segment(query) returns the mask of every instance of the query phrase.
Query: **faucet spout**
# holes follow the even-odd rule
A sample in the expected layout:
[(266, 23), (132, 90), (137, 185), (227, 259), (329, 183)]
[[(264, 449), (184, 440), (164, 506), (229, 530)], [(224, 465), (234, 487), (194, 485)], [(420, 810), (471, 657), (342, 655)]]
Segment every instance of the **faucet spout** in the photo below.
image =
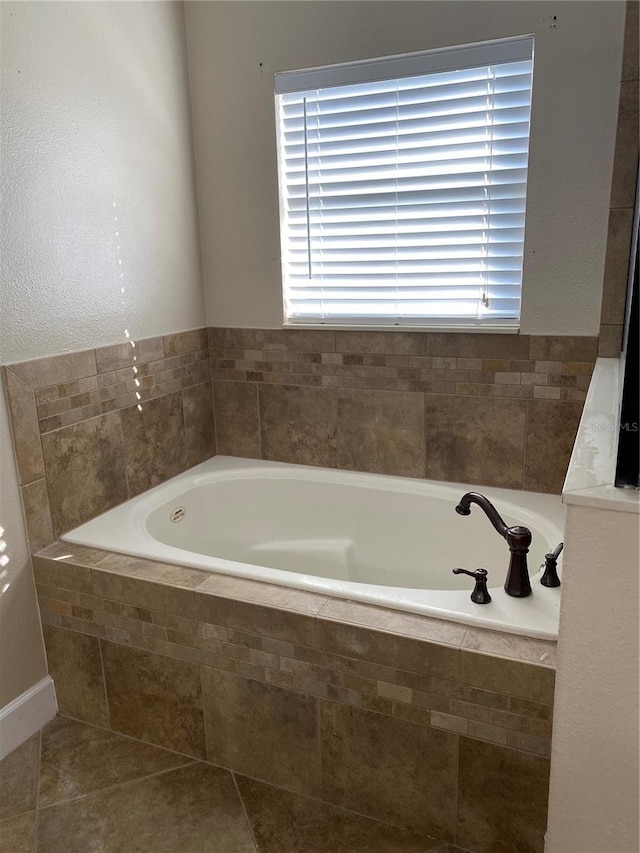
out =
[(477, 504), (485, 513), (498, 533), (504, 538), (508, 528), (507, 524), (503, 520), (494, 506), (486, 497), (479, 493), (471, 492), (467, 492), (461, 499), (459, 503), (456, 507), (456, 512), (461, 515), (467, 516), (471, 514), (470, 504)]
[(471, 513), (470, 504), (476, 504), (483, 510), (495, 529), (507, 542), (510, 552), (510, 560), (508, 572), (504, 588), (507, 594), (516, 597), (525, 597), (531, 594), (531, 588), (526, 557), (532, 538), (530, 530), (522, 526), (508, 526), (490, 501), (481, 494), (473, 492), (464, 494), (456, 508), (456, 513), (467, 517)]

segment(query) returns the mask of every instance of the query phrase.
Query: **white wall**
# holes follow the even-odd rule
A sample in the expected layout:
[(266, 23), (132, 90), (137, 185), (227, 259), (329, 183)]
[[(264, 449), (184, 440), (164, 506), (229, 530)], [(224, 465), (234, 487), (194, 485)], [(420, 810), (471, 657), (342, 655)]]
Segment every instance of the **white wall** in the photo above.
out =
[(535, 33), (535, 68), (521, 329), (524, 333), (594, 334), (598, 332), (622, 46), (624, 3), (612, 2), (483, 2), (269, 2), (187, 2), (187, 26), (207, 313), (209, 325), (278, 327), (282, 319), (273, 81), (273, 72), (529, 33)]
[(545, 853), (637, 853), (639, 848), (638, 727), (638, 692), (639, 670), (638, 628), (640, 544), (640, 517), (637, 512), (617, 512), (569, 504), (566, 515), (562, 597), (558, 656), (548, 826)]
[(2, 537), (7, 546), (4, 554), (10, 559), (6, 566), (0, 568), (0, 709), (42, 679), (47, 673), (47, 669), (33, 579), (25, 535), (4, 395), (0, 392), (0, 525), (5, 531)]
[[(0, 3), (2, 50), (2, 127), (1, 174), (3, 198), (0, 364), (124, 341), (125, 327), (134, 339), (203, 326), (205, 321), (199, 249), (183, 5), (179, 3)], [(2, 401), (0, 414), (1, 520), (9, 547), (11, 586), (0, 598), (0, 708), (46, 673), (7, 422)]]

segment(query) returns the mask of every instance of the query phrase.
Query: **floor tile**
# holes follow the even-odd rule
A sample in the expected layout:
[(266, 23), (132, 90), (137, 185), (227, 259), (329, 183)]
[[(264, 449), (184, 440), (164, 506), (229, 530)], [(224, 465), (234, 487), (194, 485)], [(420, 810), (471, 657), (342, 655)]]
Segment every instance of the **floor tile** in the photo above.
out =
[(36, 811), (31, 811), (27, 813), (0, 821), (0, 851), (8, 853), (35, 853), (35, 839)]
[(0, 761), (0, 820), (24, 813), (35, 808), (37, 793), (37, 782), (40, 733), (34, 735), (28, 740)]
[(200, 853), (257, 853), (231, 776), (228, 772), (205, 764), (195, 764), (139, 781), (129, 783), (73, 801), (40, 810), (37, 838), (38, 848), (43, 853), (87, 853), (92, 850), (107, 853)]
[(111, 786), (183, 766), (189, 762), (184, 756), (130, 739), (105, 730), (85, 725), (79, 722), (59, 717), (46, 726), (42, 734), (42, 746), (39, 806), (44, 806), (85, 795)]
[(235, 777), (261, 853), (421, 853), (441, 849), (440, 844), (424, 836), (375, 821), (303, 796), (292, 794), (262, 783), (242, 777)]

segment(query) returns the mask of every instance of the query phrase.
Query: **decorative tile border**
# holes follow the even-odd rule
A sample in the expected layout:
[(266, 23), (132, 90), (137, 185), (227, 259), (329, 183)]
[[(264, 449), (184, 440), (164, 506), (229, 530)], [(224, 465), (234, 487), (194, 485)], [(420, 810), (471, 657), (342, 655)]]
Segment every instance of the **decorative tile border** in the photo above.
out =
[(121, 410), (155, 398), (179, 391), (210, 380), (210, 368), (208, 348), (178, 356), (161, 359), (72, 381), (37, 389), (35, 395), (40, 433), (43, 434), (108, 412)]
[(322, 466), (555, 493), (561, 490), (597, 351), (598, 338), (461, 333), (210, 328), (210, 339), (218, 453)]
[(7, 365), (3, 370), (28, 538), (32, 553), (55, 540), (60, 533), (215, 454), (212, 392), (207, 330), (200, 329), (67, 354)]
[[(405, 391), (439, 394), (548, 399), (583, 402), (595, 361), (597, 343), (595, 338), (554, 338), (489, 335), (463, 335), (459, 343), (443, 334), (390, 332), (352, 333), (348, 332), (244, 330), (246, 347), (237, 347), (232, 333), (238, 330), (212, 328), (210, 332), (213, 380), (257, 383)], [(559, 355), (555, 359), (536, 358), (534, 354), (553, 351)], [(436, 354), (457, 349), (467, 352), (464, 356)], [(290, 349), (292, 345), (305, 344), (305, 349)], [(493, 349), (496, 355), (486, 356)], [(509, 350), (517, 357), (509, 357)]]
[(549, 756), (550, 747), (556, 643), (484, 630), (291, 589), (98, 551), (59, 541), (33, 558), (42, 623), (238, 675), (304, 694), (532, 754)]

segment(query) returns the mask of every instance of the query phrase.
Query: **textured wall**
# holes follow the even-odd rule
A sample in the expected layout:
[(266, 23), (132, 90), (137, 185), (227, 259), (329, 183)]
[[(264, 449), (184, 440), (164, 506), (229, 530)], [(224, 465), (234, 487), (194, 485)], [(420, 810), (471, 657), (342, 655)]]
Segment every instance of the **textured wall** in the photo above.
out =
[(606, 850), (618, 853), (635, 853), (638, 849), (638, 697), (639, 654), (638, 649), (638, 569), (640, 557), (638, 514), (568, 506), (565, 530), (566, 553), (564, 559), (563, 590), (560, 635), (550, 802), (550, 817), (546, 850), (550, 853), (601, 853)]
[[(181, 3), (2, 3), (2, 186), (5, 215), (2, 221), (2, 268), (0, 364), (125, 341), (125, 329), (135, 338), (204, 325), (196, 211), (183, 12)], [(10, 549), (11, 586), (0, 599), (0, 623), (3, 627), (0, 657), (0, 707), (46, 674), (8, 427), (3, 412), (0, 430), (2, 473), (1, 520)]]
[(621, 60), (624, 4), (615, 2), (552, 3), (492, 2), (338, 2), (187, 3), (187, 22), (208, 326), (279, 327), (282, 317), (273, 87), (273, 73), (279, 71), (529, 33), (535, 33), (535, 61), (522, 324), (526, 334), (594, 335), (598, 331)]

